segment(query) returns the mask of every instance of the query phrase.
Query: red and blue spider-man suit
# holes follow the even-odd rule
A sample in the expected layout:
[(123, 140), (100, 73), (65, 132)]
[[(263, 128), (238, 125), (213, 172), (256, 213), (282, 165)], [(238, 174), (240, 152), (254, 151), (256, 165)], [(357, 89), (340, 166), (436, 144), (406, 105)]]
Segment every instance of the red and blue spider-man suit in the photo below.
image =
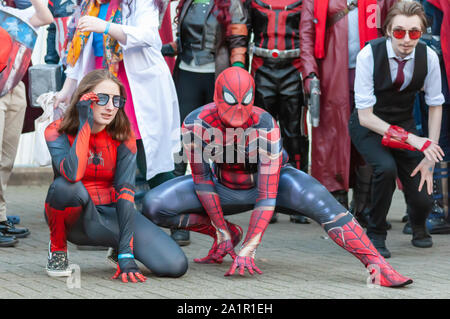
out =
[(45, 212), (50, 230), (50, 251), (67, 251), (67, 240), (79, 245), (93, 245), (112, 247), (119, 251), (119, 270), (115, 277), (122, 273), (122, 280), (126, 281), (124, 274), (135, 274), (140, 272), (134, 260), (139, 260), (156, 275), (178, 277), (184, 274), (187, 269), (187, 261), (184, 254), (175, 242), (157, 226), (137, 212), (134, 206), (134, 188), (136, 165), (136, 143), (133, 135), (123, 142), (113, 139), (106, 129), (95, 134), (91, 132), (93, 121), (93, 113), (91, 107), (91, 100), (77, 102), (79, 123), (77, 135), (70, 135), (58, 132), (62, 120), (55, 121), (46, 128), (45, 137), (51, 155), (55, 178), (49, 189), (45, 203)]
[[(302, 214), (318, 222), (335, 242), (358, 258), (369, 269), (379, 269), (377, 280), (384, 286), (401, 286), (409, 284), (413, 281), (397, 273), (377, 251), (354, 218), (319, 182), (305, 173), (288, 165), (284, 165), (282, 146), (279, 129), (275, 121), (269, 113), (253, 105), (254, 83), (252, 77), (244, 69), (233, 67), (221, 72), (216, 82), (214, 102), (196, 110), (186, 117), (183, 126), (183, 142), (192, 170), (192, 176), (184, 176), (173, 179), (148, 192), (144, 198), (143, 213), (160, 226), (183, 228), (211, 235), (215, 243), (206, 257), (194, 261), (204, 263), (221, 263), (224, 256), (229, 255), (235, 260), (226, 275), (232, 275), (238, 267), (242, 276), (246, 269), (252, 274), (261, 272), (254, 263), (255, 253), (275, 209), (288, 214)], [(233, 250), (241, 238), (242, 232), (241, 228), (225, 220), (223, 216), (242, 212), (252, 209), (248, 231), (238, 255)]]

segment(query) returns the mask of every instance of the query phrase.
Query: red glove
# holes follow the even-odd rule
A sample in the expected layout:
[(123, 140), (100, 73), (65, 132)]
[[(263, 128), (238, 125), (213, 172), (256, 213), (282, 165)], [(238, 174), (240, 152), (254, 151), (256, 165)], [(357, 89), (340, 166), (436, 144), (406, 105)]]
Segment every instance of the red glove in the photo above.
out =
[(128, 283), (128, 276), (133, 283), (137, 283), (139, 281), (135, 278), (137, 277), (141, 282), (145, 282), (147, 278), (141, 273), (139, 271), (126, 273), (127, 272), (122, 272), (118, 264), (117, 269), (117, 270), (115, 274), (112, 278), (112, 279), (116, 279), (119, 278), (120, 275), (122, 282), (127, 283)]
[(137, 278), (142, 282), (146, 282), (146, 277), (141, 273), (138, 267), (135, 262), (134, 257), (133, 255), (133, 258), (121, 258), (121, 255), (119, 254), (118, 264), (117, 266), (117, 270), (115, 274), (112, 278), (113, 279), (121, 278), (122, 282), (127, 283), (128, 281), (128, 276), (133, 283), (137, 283), (139, 281), (135, 278)]
[(87, 101), (98, 102), (99, 100), (99, 99), (96, 94), (97, 93), (91, 92), (87, 93), (85, 93), (85, 94), (81, 96), (80, 101)]
[(247, 269), (250, 274), (254, 276), (254, 272), (257, 272), (258, 274), (262, 274), (262, 271), (255, 265), (253, 257), (239, 256), (237, 256), (234, 260), (232, 265), (229, 270), (225, 275), (226, 276), (230, 276), (234, 274), (236, 269), (239, 268), (239, 273), (242, 277), (245, 273), (245, 269)]
[(393, 148), (405, 149), (415, 151), (416, 149), (411, 145), (407, 143), (406, 142), (409, 132), (408, 132), (402, 128), (394, 125), (391, 125), (385, 133), (381, 141), (382, 145)]
[(234, 250), (234, 246), (231, 240), (226, 240), (219, 244), (217, 244), (217, 240), (215, 239), (212, 247), (208, 253), (209, 254), (205, 257), (200, 259), (194, 259), (194, 262), (199, 263), (207, 263), (205, 264), (216, 263), (220, 264), (223, 262), (223, 258), (228, 254), (234, 259), (236, 258), (236, 254)]

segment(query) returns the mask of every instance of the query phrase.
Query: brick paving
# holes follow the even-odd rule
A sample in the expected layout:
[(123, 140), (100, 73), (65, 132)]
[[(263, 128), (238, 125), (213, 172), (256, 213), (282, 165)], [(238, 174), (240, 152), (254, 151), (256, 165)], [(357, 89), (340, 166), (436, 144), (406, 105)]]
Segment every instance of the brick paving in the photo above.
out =
[[(275, 298), (312, 299), (356, 298), (367, 299), (450, 298), (450, 235), (433, 235), (434, 247), (427, 249), (414, 248), (410, 242), (411, 236), (402, 234), (401, 219), (405, 210), (402, 194), (397, 191), (388, 218), (393, 226), (388, 235), (387, 244), (392, 253), (389, 262), (401, 273), (415, 279), (413, 284), (400, 290), (381, 287), (371, 288), (365, 284), (368, 274), (360, 262), (329, 239), (320, 226), (314, 223), (306, 225), (291, 224), (288, 216), (280, 215), (278, 223), (270, 225), (257, 252), (256, 263), (264, 273), (260, 275), (224, 277), (232, 261), (228, 256), (222, 265), (200, 265), (193, 262), (193, 258), (204, 256), (211, 246), (210, 238), (191, 232), (192, 243), (183, 249), (189, 261), (189, 269), (185, 275), (178, 279), (156, 277), (146, 270), (147, 282), (136, 284), (125, 284), (109, 278), (116, 272), (105, 260), (106, 251), (94, 251), (78, 250), (76, 246), (69, 244), (70, 263), (80, 266), (80, 281), (67, 282), (67, 278), (49, 278), (45, 272), (49, 234), (43, 213), (44, 202), (48, 186), (9, 186), (6, 194), (9, 214), (21, 216), (21, 225), (30, 229), (31, 235), (13, 248), (0, 248), (0, 298), (63, 298), (74, 299), (97, 298), (127, 298), (178, 299), (203, 298), (208, 299)], [(230, 216), (230, 221), (240, 223), (246, 230), (250, 213)]]

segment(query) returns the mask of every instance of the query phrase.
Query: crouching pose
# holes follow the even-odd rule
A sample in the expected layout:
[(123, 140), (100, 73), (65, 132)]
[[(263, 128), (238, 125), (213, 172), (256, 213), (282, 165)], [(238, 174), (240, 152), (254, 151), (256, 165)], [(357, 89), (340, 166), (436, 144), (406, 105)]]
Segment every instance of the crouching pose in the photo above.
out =
[[(159, 225), (165, 227), (177, 227), (199, 232), (213, 237), (214, 241), (211, 249), (206, 257), (193, 260), (199, 263), (221, 263), (228, 253), (233, 259), (232, 266), (225, 275), (233, 275), (238, 267), (242, 276), (247, 268), (249, 274), (262, 273), (254, 263), (255, 253), (275, 209), (290, 214), (302, 214), (318, 222), (335, 242), (358, 258), (371, 272), (382, 286), (397, 287), (409, 284), (413, 281), (397, 273), (375, 249), (361, 227), (349, 212), (316, 180), (303, 172), (285, 164), (279, 128), (269, 113), (253, 105), (255, 91), (253, 79), (245, 70), (232, 66), (220, 74), (216, 81), (214, 102), (195, 110), (186, 117), (183, 126), (183, 145), (190, 162), (192, 174), (171, 180), (149, 191), (145, 196), (143, 214)], [(242, 228), (223, 219), (225, 215), (239, 213), (252, 209), (248, 231), (238, 254), (233, 251), (242, 238)]]
[(94, 245), (114, 247), (118, 252), (118, 269), (113, 278), (121, 278), (125, 283), (129, 279), (134, 282), (146, 280), (135, 263), (135, 259), (140, 261), (157, 276), (179, 277), (187, 271), (187, 259), (176, 243), (162, 230), (134, 209), (134, 185), (136, 166), (136, 142), (123, 108), (125, 103), (125, 89), (121, 82), (106, 70), (94, 70), (81, 81), (64, 118), (54, 122), (47, 127), (45, 134), (56, 178), (50, 186), (45, 204), (45, 212), (50, 230), (49, 256), (46, 271), (51, 276), (68, 276), (72, 272), (69, 268), (67, 256), (67, 240), (78, 245)]

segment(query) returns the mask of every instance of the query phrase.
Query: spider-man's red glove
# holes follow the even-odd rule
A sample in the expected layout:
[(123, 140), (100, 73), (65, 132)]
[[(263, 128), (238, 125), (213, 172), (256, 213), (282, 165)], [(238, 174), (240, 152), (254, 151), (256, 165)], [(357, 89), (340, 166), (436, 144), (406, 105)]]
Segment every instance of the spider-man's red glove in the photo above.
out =
[(236, 258), (236, 254), (234, 250), (234, 246), (231, 240), (226, 240), (219, 244), (217, 244), (217, 239), (215, 239), (212, 247), (208, 253), (206, 257), (198, 259), (194, 259), (194, 262), (207, 264), (216, 263), (220, 264), (223, 262), (223, 258), (228, 254), (234, 259)]
[(234, 260), (232, 265), (229, 270), (225, 275), (226, 276), (230, 276), (234, 274), (237, 268), (239, 268), (239, 273), (242, 277), (245, 273), (245, 269), (247, 269), (250, 274), (254, 276), (254, 272), (257, 272), (258, 274), (262, 274), (262, 271), (255, 265), (253, 257), (243, 256), (237, 256)]
[(128, 281), (128, 276), (133, 283), (137, 283), (139, 281), (135, 278), (138, 278), (141, 282), (145, 282), (147, 278), (141, 273), (134, 260), (134, 257), (125, 258), (121, 258), (121, 255), (119, 255), (119, 260), (116, 273), (115, 274), (112, 278), (113, 279), (121, 278), (122, 282), (127, 283)]

